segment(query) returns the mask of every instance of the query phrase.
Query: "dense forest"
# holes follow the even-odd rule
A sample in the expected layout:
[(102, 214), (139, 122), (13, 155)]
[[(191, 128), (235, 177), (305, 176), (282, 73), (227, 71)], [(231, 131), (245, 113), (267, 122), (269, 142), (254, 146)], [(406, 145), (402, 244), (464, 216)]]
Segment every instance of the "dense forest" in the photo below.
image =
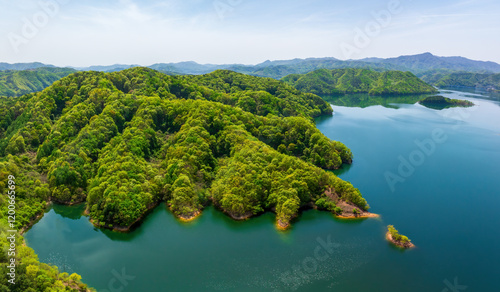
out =
[[(42, 215), (50, 198), (50, 190), (45, 176), (38, 171), (34, 155), (30, 153), (26, 153), (19, 156), (10, 155), (1, 159), (0, 164), (0, 191), (3, 195), (0, 198), (1, 213), (0, 218), (0, 245), (3, 251), (0, 255), (0, 291), (24, 292), (47, 291), (94, 291), (81, 282), (81, 276), (75, 273), (70, 275), (65, 272), (60, 272), (57, 267), (39, 262), (38, 257), (32, 249), (24, 244), (22, 235), (7, 231), (13, 229), (7, 225), (7, 205), (10, 199), (15, 197), (16, 209), (15, 219), (18, 230), (23, 230), (34, 220), (37, 215)], [(16, 254), (16, 275), (15, 286), (8, 282), (10, 270), (7, 266), (9, 259), (7, 252), (12, 243), (7, 237), (16, 234), (15, 240)], [(8, 176), (14, 176), (15, 190), (9, 189)], [(11, 195), (6, 195), (9, 190)]]
[(424, 75), (421, 78), (425, 81), (438, 87), (468, 87), (480, 89), (490, 91), (500, 91), (500, 74), (484, 73), (456, 72), (452, 72), (440, 70), (435, 70), (437, 71), (428, 72)]
[[(275, 212), (278, 227), (286, 228), (303, 207), (313, 207), (348, 216), (365, 212), (369, 207), (357, 189), (328, 171), (352, 162), (352, 153), (343, 143), (329, 140), (315, 126), (313, 117), (332, 114), (332, 108), (316, 95), (301, 92), (286, 84), (272, 79), (254, 77), (228, 71), (218, 71), (202, 76), (169, 76), (148, 68), (135, 68), (117, 72), (78, 72), (63, 78), (41, 92), (33, 93), (16, 98), (0, 98), (0, 191), (6, 192), (8, 175), (15, 175), (17, 184), (17, 200), (16, 228), (20, 229), (30, 225), (44, 210), (49, 202), (68, 204), (86, 202), (90, 219), (97, 226), (120, 230), (126, 230), (146, 215), (147, 211), (164, 201), (178, 218), (191, 219), (200, 213), (210, 203), (234, 219), (243, 219), (268, 211)], [(59, 291), (79, 286), (82, 292), (86, 289), (77, 276), (60, 275), (55, 267), (37, 265), (39, 270), (28, 267), (37, 263), (35, 256), (29, 264), (28, 257), (20, 257), (27, 274), (14, 291), (28, 291), (21, 287), (61, 286)], [(6, 222), (7, 199), (0, 200), (0, 221)]]
[(425, 83), (410, 72), (392, 71), (378, 72), (366, 69), (336, 69), (332, 70), (320, 69), (303, 75), (298, 74), (294, 74), (284, 77), (282, 81), (293, 86), (302, 91), (324, 96), (328, 96), (341, 95), (349, 93), (367, 93), (371, 95), (396, 95), (413, 94), (434, 93), (438, 91), (435, 88)]
[(38, 69), (19, 71), (10, 70), (6, 71), (0, 71), (0, 96), (14, 97), (42, 90), (49, 86), (54, 82), (70, 74), (75, 72), (75, 70), (67, 68), (38, 68)]
[[(187, 75), (185, 79), (201, 81), (203, 85), (215, 90), (230, 91), (241, 85), (238, 90), (254, 87), (252, 79), (249, 75), (274, 78), (282, 80), (300, 90), (324, 96), (341, 95), (345, 93), (367, 93), (380, 96), (404, 94), (435, 93), (430, 87), (417, 79), (412, 74), (395, 71), (387, 71), (405, 67), (390, 66), (382, 62), (349, 62), (337, 60), (333, 58), (322, 59), (300, 59), (284, 61), (268, 61), (254, 66), (232, 65), (202, 65), (192, 62), (188, 62), (153, 65), (149, 67), (169, 75), (177, 75), (192, 74), (197, 76)], [(0, 96), (12, 97), (43, 90), (54, 82), (76, 71), (68, 68), (44, 67), (34, 69), (19, 71), (14, 70), (0, 71)], [(436, 69), (427, 71), (418, 71), (417, 77), (429, 84), (439, 87), (468, 87), (497, 92), (500, 90), (500, 74), (484, 73), (459, 72), (447, 69)], [(230, 81), (225, 85), (233, 88), (223, 88), (216, 84), (207, 84), (206, 77), (198, 75), (211, 72), (216, 75), (229, 71), (216, 69), (220, 67), (250, 75), (233, 74), (235, 79), (235, 85)], [(115, 72), (131, 66), (129, 65), (113, 65), (111, 66), (93, 66), (88, 68), (93, 70)], [(11, 68), (24, 68), (30, 64), (19, 64)], [(277, 83), (276, 80), (268, 80), (268, 83)], [(31, 64), (38, 67), (44, 64)], [(269, 93), (273, 94), (272, 88)]]

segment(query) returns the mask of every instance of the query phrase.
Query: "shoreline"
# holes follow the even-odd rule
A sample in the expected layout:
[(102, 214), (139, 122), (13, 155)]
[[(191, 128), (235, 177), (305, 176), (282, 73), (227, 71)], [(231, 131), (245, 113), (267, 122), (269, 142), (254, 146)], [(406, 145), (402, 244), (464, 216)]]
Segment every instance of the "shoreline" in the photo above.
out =
[(281, 220), (277, 220), (275, 224), (276, 228), (280, 231), (285, 231), (291, 228), (291, 226), (290, 222), (286, 223), (282, 222)]
[(335, 217), (339, 219), (359, 219), (374, 218), (378, 218), (382, 217), (378, 214), (366, 212), (364, 212), (358, 215), (351, 214), (346, 216), (347, 215), (340, 215), (334, 214)]
[(56, 204), (64, 206), (73, 206), (85, 203), (85, 200), (80, 202), (60, 202), (54, 201), (50, 196), (49, 199), (46, 203), (45, 210), (31, 218), (29, 223), (25, 226), (18, 230), (19, 234), (22, 235), (36, 224), (39, 220), (43, 218), (46, 212), (46, 209), (50, 206), (54, 204)]
[[(29, 224), (23, 227), (18, 231), (21, 236), (27, 231), (31, 228), (41, 219), (42, 219), (45, 214), (45, 210), (44, 211), (37, 215), (31, 218)], [(46, 203), (45, 209), (46, 209), (51, 205), (52, 205), (52, 202), (50, 201)]]
[[(159, 206), (163, 202), (158, 202), (150, 205), (146, 211), (138, 218), (128, 226), (109, 226), (96, 224), (95, 219), (91, 218), (88, 208), (83, 211), (82, 215), (88, 217), (89, 222), (95, 227), (123, 233), (130, 232), (136, 227), (142, 223), (142, 222), (152, 210)], [(366, 211), (362, 211), (358, 214), (354, 214), (350, 209), (355, 207), (347, 203), (343, 202), (343, 214), (338, 214), (331, 212), (335, 218), (342, 220), (357, 220), (371, 218), (380, 218), (380, 214), (371, 213)], [(174, 217), (179, 221), (185, 223), (192, 222), (203, 214), (202, 210), (198, 210), (192, 216), (178, 216), (174, 214)], [(250, 213), (239, 216), (235, 216), (224, 210), (220, 210), (232, 219), (236, 221), (246, 221), (261, 214), (254, 214)], [(29, 224), (18, 231), (22, 235), (41, 219), (45, 215), (45, 211), (31, 219)], [(286, 223), (276, 220), (275, 225), (277, 230), (281, 231), (285, 231), (291, 228), (292, 224), (290, 222)], [(73, 206), (86, 203), (85, 201), (79, 202), (66, 202), (68, 203), (55, 202), (51, 200), (47, 203), (46, 208), (53, 204), (56, 204), (64, 206)], [(311, 205), (311, 209), (317, 209), (315, 205)]]
[(93, 225), (93, 226), (97, 228), (101, 228), (124, 233), (130, 232), (134, 228), (142, 223), (143, 219), (145, 219), (149, 213), (159, 205), (159, 203), (154, 203), (150, 205), (152, 206), (147, 206), (147, 210), (140, 216), (128, 226), (118, 226), (114, 225), (111, 227), (104, 225), (98, 225), (96, 224), (94, 219), (90, 218), (89, 214), (90, 214), (87, 209), (84, 211), (84, 215), (89, 216), (89, 220)]
[(176, 219), (177, 219), (182, 222), (185, 223), (191, 222), (198, 218), (198, 217), (202, 215), (202, 213), (199, 209), (199, 211), (197, 211), (192, 215), (188, 217), (180, 216), (178, 216), (174, 215)]

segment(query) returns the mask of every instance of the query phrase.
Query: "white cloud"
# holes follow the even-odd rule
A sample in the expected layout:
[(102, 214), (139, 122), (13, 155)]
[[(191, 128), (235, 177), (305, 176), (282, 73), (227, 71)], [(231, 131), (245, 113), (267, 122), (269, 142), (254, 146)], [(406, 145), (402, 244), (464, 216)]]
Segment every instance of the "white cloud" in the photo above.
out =
[[(21, 30), (21, 17), (28, 17), (40, 9), (34, 0), (23, 0), (13, 1), (0, 0), (3, 10), (0, 14), (0, 35), (4, 40), (0, 45), (0, 56), (7, 62), (41, 61), (58, 65), (84, 66), (97, 64), (134, 63), (145, 65), (160, 62), (195, 60), (204, 63), (256, 63), (269, 59), (283, 59), (301, 57), (343, 57), (338, 47), (341, 42), (352, 39), (354, 29), (374, 20), (370, 12), (385, 9), (388, 3), (367, 1), (354, 2), (317, 0), (308, 2), (293, 0), (283, 1), (243, 0), (239, 2), (220, 1), (227, 3), (238, 3), (221, 19), (213, 6), (213, 0), (182, 1), (178, 0), (160, 1), (148, 0), (142, 1), (124, 0), (102, 1), (95, 0), (71, 2), (61, 7), (61, 12), (16, 54), (5, 39), (9, 32)], [(454, 4), (442, 4), (416, 3), (406, 4), (404, 12), (393, 17), (391, 25), (387, 27), (365, 48), (356, 57), (378, 56), (382, 57), (431, 51), (443, 55), (461, 55), (500, 62), (500, 57), (494, 49), (499, 47), (500, 18), (497, 12), (499, 4), (489, 1), (462, 1)]]

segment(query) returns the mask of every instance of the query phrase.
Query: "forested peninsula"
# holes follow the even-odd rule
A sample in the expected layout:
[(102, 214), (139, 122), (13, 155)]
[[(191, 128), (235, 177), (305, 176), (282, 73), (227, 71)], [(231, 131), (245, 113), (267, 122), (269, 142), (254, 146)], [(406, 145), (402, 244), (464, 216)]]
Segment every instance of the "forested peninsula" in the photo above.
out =
[(18, 212), (18, 228), (28, 225), (31, 219), (42, 213), (48, 201), (65, 204), (86, 202), (91, 221), (97, 226), (125, 231), (163, 200), (178, 218), (188, 219), (198, 215), (209, 202), (236, 220), (247, 218), (269, 210), (276, 213), (278, 226), (286, 229), (301, 207), (315, 207), (346, 216), (356, 216), (369, 208), (356, 188), (327, 171), (339, 168), (341, 163), (352, 163), (352, 152), (342, 143), (330, 140), (317, 130), (312, 118), (333, 113), (331, 107), (316, 95), (303, 93), (277, 80), (249, 76), (228, 71), (218, 71), (202, 76), (169, 76), (147, 68), (136, 68), (114, 73), (78, 72), (62, 79), (43, 91), (12, 99), (2, 98), (0, 130), (1, 181), (10, 173), (19, 177)]
[(462, 72), (451, 72), (444, 70), (437, 70), (433, 71), (427, 72), (422, 77), (423, 80), (438, 87), (459, 87), (474, 88), (478, 90), (482, 90), (492, 92), (500, 92), (500, 74), (486, 73)]
[(282, 81), (304, 92), (316, 94), (322, 96), (328, 96), (341, 95), (351, 93), (367, 93), (371, 95), (396, 95), (417, 94), (436, 93), (437, 91), (434, 87), (430, 86), (410, 72), (394, 71), (389, 71), (379, 72), (367, 69), (350, 69), (336, 69), (332, 70), (324, 69), (320, 69), (304, 74), (294, 74), (284, 77)]

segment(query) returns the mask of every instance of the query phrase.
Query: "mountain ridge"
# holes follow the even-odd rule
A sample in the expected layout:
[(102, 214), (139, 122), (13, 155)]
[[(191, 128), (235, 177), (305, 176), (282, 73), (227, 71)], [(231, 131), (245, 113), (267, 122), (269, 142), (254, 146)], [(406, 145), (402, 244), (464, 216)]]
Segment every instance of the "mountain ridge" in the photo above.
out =
[[(379, 58), (375, 57), (356, 60), (340, 60), (333, 57), (313, 58), (298, 58), (287, 60), (267, 60), (263, 62), (252, 65), (236, 64), (201, 64), (194, 61), (190, 61), (163, 63), (157, 63), (147, 66), (143, 66), (164, 72), (169, 72), (177, 74), (205, 74), (220, 69), (227, 69), (241, 73), (278, 79), (290, 74), (302, 74), (322, 68), (329, 69), (337, 69), (350, 67), (359, 68), (369, 68), (377, 70), (392, 70), (409, 71), (418, 75), (426, 71), (437, 69), (445, 69), (455, 71), (463, 71), (481, 73), (487, 72), (496, 73), (500, 73), (500, 64), (490, 61), (482, 61), (474, 60), (459, 56), (440, 57), (427, 52), (422, 54), (410, 55), (406, 55), (390, 58)], [(81, 71), (87, 71), (91, 70), (108, 72), (117, 71), (134, 67), (143, 67), (138, 65), (122, 64), (116, 64), (112, 65), (101, 65), (85, 67), (70, 67)], [(56, 66), (37, 62), (33, 63), (18, 63), (14, 64), (0, 63), (0, 70), (20, 70), (33, 69), (41, 67), (56, 67)]]

